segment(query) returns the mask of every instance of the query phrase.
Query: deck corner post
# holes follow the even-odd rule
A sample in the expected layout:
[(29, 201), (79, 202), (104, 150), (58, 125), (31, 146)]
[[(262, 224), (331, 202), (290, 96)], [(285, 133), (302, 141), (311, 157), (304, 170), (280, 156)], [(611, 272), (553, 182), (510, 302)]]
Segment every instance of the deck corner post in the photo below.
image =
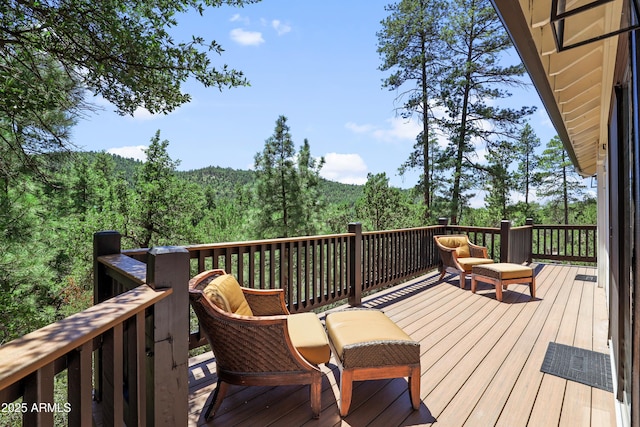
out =
[(508, 220), (502, 220), (500, 230), (500, 262), (505, 263), (509, 262), (509, 238), (511, 226), (511, 222)]
[(116, 231), (101, 231), (94, 233), (93, 239), (93, 258), (94, 278), (93, 299), (94, 305), (114, 296), (111, 281), (105, 274), (105, 269), (98, 261), (98, 257), (106, 255), (119, 254), (121, 251), (121, 234)]
[(447, 217), (441, 217), (439, 218), (438, 219), (438, 225), (444, 228), (442, 235), (447, 233), (447, 231), (449, 220)]
[(190, 273), (190, 259), (188, 250), (184, 247), (167, 246), (153, 248), (148, 251), (147, 284), (157, 290), (172, 288), (172, 294), (153, 306), (153, 320), (147, 331), (148, 380), (147, 389), (147, 420), (150, 425), (161, 426), (187, 426), (189, 409), (188, 404), (188, 380), (189, 316), (188, 284)]
[[(106, 275), (106, 268), (102, 264), (98, 262), (98, 257), (106, 255), (119, 254), (121, 251), (121, 234), (116, 231), (100, 231), (93, 234), (93, 270), (94, 274), (93, 293), (93, 304), (96, 305), (114, 296), (113, 280)], [(95, 366), (94, 373), (94, 397), (97, 401), (101, 401), (103, 396), (102, 377), (103, 367), (102, 350), (98, 349), (94, 354), (94, 362)]]
[(348, 301), (350, 306), (358, 306), (361, 304), (362, 284), (362, 223), (348, 223), (348, 232), (354, 234), (354, 236), (350, 237), (350, 249), (348, 262), (349, 264), (349, 280)]

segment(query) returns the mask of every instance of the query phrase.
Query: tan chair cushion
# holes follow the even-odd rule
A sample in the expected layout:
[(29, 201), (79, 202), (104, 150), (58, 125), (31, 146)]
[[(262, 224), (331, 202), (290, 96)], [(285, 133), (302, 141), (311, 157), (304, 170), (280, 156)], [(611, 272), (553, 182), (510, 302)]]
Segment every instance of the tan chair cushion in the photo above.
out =
[(207, 285), (203, 292), (206, 298), (218, 307), (227, 312), (247, 316), (252, 316), (253, 314), (240, 286), (234, 276), (227, 273), (216, 278)]
[(442, 237), (438, 237), (438, 242), (442, 245), (448, 248), (456, 248), (456, 253), (459, 258), (470, 257), (470, 251), (467, 238), (464, 236), (444, 236)]
[(331, 354), (328, 339), (321, 323), (316, 314), (312, 313), (300, 313), (287, 316), (288, 331), (293, 345), (306, 360), (315, 365), (328, 362)]
[(484, 258), (466, 257), (468, 258), (458, 258), (457, 260), (460, 265), (464, 270), (466, 272), (471, 272), (474, 265), (491, 264), (494, 262), (492, 259)]
[(533, 271), (531, 268), (523, 265), (510, 263), (496, 263), (491, 265), (481, 266), (473, 269), (473, 273), (476, 274), (501, 280), (525, 278), (532, 277)]

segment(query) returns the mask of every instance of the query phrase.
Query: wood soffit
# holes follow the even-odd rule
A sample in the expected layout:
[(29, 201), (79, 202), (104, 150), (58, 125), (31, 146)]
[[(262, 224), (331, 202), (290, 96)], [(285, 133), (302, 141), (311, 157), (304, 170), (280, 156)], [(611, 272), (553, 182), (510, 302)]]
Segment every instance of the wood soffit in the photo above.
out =
[[(595, 175), (600, 143), (608, 140), (608, 122), (616, 61), (618, 35), (560, 52), (557, 49), (550, 21), (552, 0), (492, 0), (494, 5), (526, 67), (547, 111), (577, 170), (583, 176)], [(599, 32), (608, 32), (619, 28), (622, 14), (622, 1), (613, 1), (575, 18), (565, 26), (565, 41), (569, 43), (591, 37)], [(585, 0), (567, 0), (567, 9), (573, 9), (589, 2)]]

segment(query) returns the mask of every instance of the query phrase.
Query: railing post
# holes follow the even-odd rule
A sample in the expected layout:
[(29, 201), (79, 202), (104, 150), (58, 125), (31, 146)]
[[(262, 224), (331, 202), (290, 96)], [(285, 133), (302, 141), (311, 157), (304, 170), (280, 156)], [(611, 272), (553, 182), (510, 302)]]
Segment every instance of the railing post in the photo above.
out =
[(527, 218), (525, 222), (525, 225), (529, 227), (527, 251), (527, 263), (530, 264), (532, 263), (533, 241), (533, 225), (534, 223), (532, 218)]
[(362, 227), (361, 223), (349, 223), (348, 228), (348, 233), (354, 233), (355, 235), (349, 238), (351, 239), (349, 258), (349, 292), (348, 301), (351, 306), (358, 306), (361, 304), (362, 282)]
[(438, 223), (439, 225), (444, 227), (444, 233), (442, 234), (446, 234), (449, 220), (447, 217), (440, 217), (442, 218), (438, 218)]
[[(106, 267), (97, 261), (99, 256), (117, 254), (121, 253), (121, 234), (116, 231), (102, 231), (93, 234), (93, 270), (94, 274), (93, 301), (94, 305), (104, 301), (114, 296), (113, 281), (106, 275)], [(97, 401), (101, 401), (103, 396), (102, 377), (103, 368), (102, 349), (98, 349), (95, 354), (94, 385), (95, 392), (94, 396)]]
[(504, 263), (509, 262), (509, 236), (510, 232), (511, 224), (509, 220), (501, 220), (501, 229), (500, 234), (501, 238), (500, 247), (500, 262)]
[(94, 233), (93, 246), (94, 278), (94, 305), (104, 301), (114, 296), (111, 279), (105, 274), (106, 268), (101, 264), (97, 260), (98, 256), (117, 254), (121, 253), (121, 234), (116, 231), (103, 231)]
[(147, 284), (155, 289), (172, 289), (172, 294), (154, 305), (152, 325), (147, 331), (151, 334), (148, 338), (147, 349), (149, 358), (148, 367), (151, 372), (147, 377), (148, 382), (147, 397), (147, 421), (149, 425), (160, 426), (187, 426), (189, 409), (188, 404), (188, 363), (189, 313), (188, 284), (190, 272), (189, 253), (185, 247), (166, 246), (168, 247), (154, 247), (149, 252), (147, 271)]

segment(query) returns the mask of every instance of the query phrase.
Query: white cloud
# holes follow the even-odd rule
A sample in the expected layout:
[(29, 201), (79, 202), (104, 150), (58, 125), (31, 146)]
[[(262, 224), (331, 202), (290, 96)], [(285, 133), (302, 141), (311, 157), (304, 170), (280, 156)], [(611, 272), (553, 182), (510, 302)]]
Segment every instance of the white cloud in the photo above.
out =
[(343, 154), (333, 152), (325, 154), (325, 163), (320, 172), (321, 176), (326, 179), (347, 184), (357, 184), (361, 185), (366, 183), (367, 179), (367, 167), (363, 159), (357, 154)]
[(535, 114), (537, 119), (537, 123), (546, 128), (549, 130), (555, 131), (555, 128), (549, 117), (548, 113), (543, 109), (539, 108), (536, 112)]
[(148, 146), (140, 145), (138, 146), (128, 146), (112, 148), (105, 151), (108, 153), (118, 155), (126, 158), (130, 158), (141, 161), (147, 161), (147, 156), (145, 152), (148, 148)]
[(148, 109), (142, 107), (138, 107), (134, 112), (132, 118), (136, 120), (143, 120), (141, 121), (151, 120), (155, 119), (161, 116), (160, 114), (153, 114), (147, 110)]
[(388, 142), (397, 142), (403, 140), (409, 140), (414, 141), (417, 136), (422, 130), (421, 124), (415, 120), (404, 119), (399, 117), (396, 117), (386, 120), (387, 125), (383, 127), (370, 124), (357, 124), (352, 122), (348, 122), (345, 127), (355, 133), (362, 134), (368, 134), (379, 141)]
[(247, 31), (241, 28), (238, 28), (231, 30), (230, 35), (231, 39), (239, 44), (248, 46), (250, 45), (257, 46), (265, 42), (264, 38), (262, 37), (262, 33), (254, 31)]
[(283, 35), (290, 32), (292, 30), (291, 26), (287, 24), (283, 24), (280, 20), (275, 19), (271, 21), (272, 28), (273, 27), (274, 28), (279, 36)]
[(245, 17), (241, 16), (238, 12), (231, 17), (229, 21), (232, 22), (240, 22), (246, 25), (249, 25), (250, 23), (250, 19), (247, 17)]
[(369, 124), (359, 125), (353, 122), (346, 122), (345, 127), (355, 133), (361, 134), (362, 133), (367, 133), (371, 132), (376, 129), (375, 128), (374, 126)]

